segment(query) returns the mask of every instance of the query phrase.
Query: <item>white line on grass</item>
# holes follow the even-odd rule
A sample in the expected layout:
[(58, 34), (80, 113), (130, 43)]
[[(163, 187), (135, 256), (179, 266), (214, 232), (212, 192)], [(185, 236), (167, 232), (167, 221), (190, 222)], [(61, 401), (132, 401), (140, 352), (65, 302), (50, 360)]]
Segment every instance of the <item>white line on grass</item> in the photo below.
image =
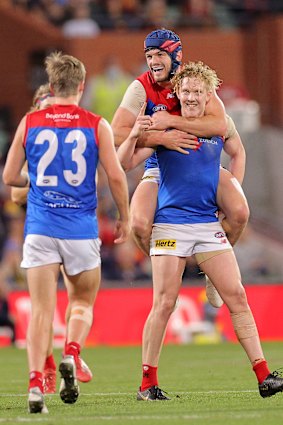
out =
[[(174, 414), (170, 415), (141, 415), (105, 416), (88, 416), (84, 419), (93, 420), (103, 420), (107, 421), (124, 420), (124, 421), (131, 420), (150, 420), (150, 421), (154, 420), (158, 421), (159, 420), (163, 421), (166, 420), (190, 420), (211, 419), (213, 415), (209, 412), (204, 414), (182, 414), (178, 415)], [(254, 418), (258, 418), (262, 416), (257, 412), (247, 412), (243, 414), (236, 413), (232, 412), (225, 412), (216, 414), (217, 418), (223, 417), (227, 418), (232, 417), (240, 420)], [(31, 416), (27, 417), (7, 418), (0, 418), (0, 423), (19, 422), (31, 422)], [(36, 416), (32, 415), (32, 422), (46, 422), (50, 420), (49, 416)], [(72, 416), (73, 417), (68, 417), (68, 422), (78, 422), (82, 420), (81, 416), (76, 417)]]
[[(227, 394), (232, 393), (230, 394), (245, 393), (256, 393), (259, 391), (257, 390), (210, 390), (208, 391), (190, 391), (186, 392), (182, 391), (174, 392), (170, 392), (170, 394), (175, 395), (192, 395), (197, 394), (195, 395), (202, 394)], [(86, 393), (82, 393), (81, 391), (80, 395), (83, 396), (120, 396), (131, 395), (136, 394), (133, 392), (110, 392), (104, 393), (100, 392)], [(28, 395), (26, 394), (18, 394), (0, 393), (0, 397), (24, 397)], [(51, 397), (58, 396), (58, 394), (48, 394), (47, 397)]]

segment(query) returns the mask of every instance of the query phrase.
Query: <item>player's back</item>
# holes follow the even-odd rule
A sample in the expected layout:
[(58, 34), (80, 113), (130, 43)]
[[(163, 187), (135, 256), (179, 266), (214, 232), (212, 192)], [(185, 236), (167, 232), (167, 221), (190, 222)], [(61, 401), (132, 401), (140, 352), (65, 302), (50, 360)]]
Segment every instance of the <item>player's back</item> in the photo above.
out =
[(28, 204), (26, 226), (26, 233), (46, 234), (48, 236), (67, 238), (86, 238), (94, 235), (96, 226), (94, 219), (97, 202), (96, 195), (95, 175), (98, 159), (98, 141), (97, 130), (100, 117), (75, 105), (60, 105), (56, 104), (44, 110), (28, 114), (25, 140), (26, 154), (31, 185), (28, 197)]

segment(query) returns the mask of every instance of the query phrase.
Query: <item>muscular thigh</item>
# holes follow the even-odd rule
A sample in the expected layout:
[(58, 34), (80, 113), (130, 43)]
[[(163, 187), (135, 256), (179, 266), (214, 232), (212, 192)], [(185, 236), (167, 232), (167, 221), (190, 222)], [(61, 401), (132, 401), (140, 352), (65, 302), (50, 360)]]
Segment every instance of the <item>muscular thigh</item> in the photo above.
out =
[(236, 178), (226, 169), (220, 168), (220, 172), (219, 183), (217, 193), (217, 204), (221, 210), (225, 215), (229, 215), (230, 211), (232, 211), (234, 207), (240, 204), (247, 206), (247, 201), (245, 195), (241, 186)]
[(213, 283), (219, 291), (225, 301), (226, 297), (236, 293), (242, 288), (240, 271), (233, 251), (227, 251), (208, 259), (200, 264), (200, 267), (205, 274), (207, 274)]
[(147, 221), (152, 224), (157, 204), (158, 184), (154, 182), (149, 181), (143, 182), (142, 180), (137, 187), (133, 195), (131, 202), (130, 208), (132, 220), (134, 220), (137, 218), (141, 218)]
[(77, 300), (83, 301), (88, 304), (92, 304), (95, 299), (100, 285), (101, 277), (101, 271), (100, 266), (94, 269), (85, 271), (73, 276), (67, 275), (68, 283), (68, 291), (70, 302)]
[(162, 295), (175, 298), (178, 295), (182, 280), (182, 277), (186, 262), (186, 258), (183, 258), (175, 256), (151, 256), (153, 281), (154, 293), (154, 297), (162, 296)]

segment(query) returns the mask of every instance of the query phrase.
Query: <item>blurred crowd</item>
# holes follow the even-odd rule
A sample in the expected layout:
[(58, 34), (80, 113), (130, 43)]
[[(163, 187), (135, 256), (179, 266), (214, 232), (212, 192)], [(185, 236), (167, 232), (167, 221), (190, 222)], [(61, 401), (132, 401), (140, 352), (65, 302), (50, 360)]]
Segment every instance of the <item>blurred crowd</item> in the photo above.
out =
[(10, 0), (14, 6), (20, 7), (35, 14), (62, 29), (66, 37), (94, 37), (104, 30), (131, 30), (150, 29), (158, 27), (170, 27), (174, 28), (191, 27), (221, 27), (225, 28), (246, 27), (253, 23), (255, 17), (269, 13), (283, 12), (283, 0)]
[[(114, 229), (117, 212), (111, 196), (103, 169), (99, 168), (97, 193), (98, 197), (98, 215), (100, 234), (102, 245), (101, 251), (102, 259), (102, 279), (103, 285), (124, 284), (128, 285), (151, 284), (151, 268), (150, 259), (143, 254), (137, 247), (133, 239), (122, 245), (114, 245)], [(24, 271), (20, 266), (22, 255), (24, 220), (26, 211), (12, 202), (10, 198), (10, 189), (4, 186), (1, 178), (0, 183), (0, 287), (2, 281), (11, 288), (25, 288), (26, 282)], [(105, 65), (103, 74), (90, 75), (87, 80), (84, 94), (81, 100), (81, 106), (103, 116), (110, 122), (116, 109), (119, 105), (126, 88), (135, 77), (144, 70), (144, 63), (134, 76), (124, 70), (119, 58), (109, 56)], [(283, 276), (283, 265), (282, 250), (258, 236), (250, 227), (235, 248), (244, 279), (255, 282), (262, 279), (267, 281)], [(256, 131), (259, 124), (258, 111), (249, 112), (251, 100), (244, 89), (223, 85), (219, 93), (229, 113), (233, 117), (240, 132), (246, 130), (248, 122), (250, 131)], [(10, 132), (6, 127), (9, 118), (0, 114), (0, 176), (13, 135), (15, 125), (10, 124)], [(203, 281), (203, 277), (193, 259), (188, 259), (184, 277), (196, 283)], [(143, 173), (143, 172), (143, 165), (127, 174), (130, 199)], [(240, 119), (243, 115), (246, 120)]]
[[(173, 0), (9, 0), (16, 6), (39, 15), (41, 19), (46, 19), (56, 26), (62, 27), (66, 35), (72, 36), (83, 28), (86, 36), (92, 32), (97, 34), (103, 29), (120, 29), (124, 28), (136, 30), (142, 28), (166, 26), (171, 27), (217, 25), (217, 16), (222, 13), (221, 25), (246, 25), (252, 16), (270, 12), (283, 11), (283, 0), (272, 1), (268, 0)], [(116, 212), (103, 170), (99, 168), (98, 189), (98, 212), (100, 235), (102, 242), (102, 284), (142, 284), (146, 281), (151, 282), (151, 267), (149, 258), (142, 254), (132, 239), (121, 245), (114, 245), (114, 227)], [(25, 210), (10, 201), (10, 189), (6, 188), (0, 179), (0, 281), (12, 288), (25, 288), (26, 282), (24, 272), (20, 266), (22, 251)], [(110, 122), (129, 83), (139, 74), (144, 71), (144, 63), (133, 75), (126, 73), (117, 57), (109, 57), (101, 75), (90, 75), (87, 80), (84, 95), (81, 101), (81, 106), (103, 116)], [(283, 258), (277, 258), (280, 249), (258, 237), (250, 227), (235, 249), (245, 279), (252, 281), (274, 279), (278, 276), (283, 276)], [(220, 94), (229, 113), (233, 118), (239, 131), (255, 131), (260, 124), (258, 106), (249, 97), (243, 88), (231, 87), (223, 85)], [(5, 111), (0, 111), (0, 175), (13, 134), (15, 125)], [(204, 278), (193, 260), (189, 258), (184, 277), (196, 281)], [(130, 198), (133, 193), (143, 172), (143, 166), (127, 174)], [(80, 25), (72, 25), (72, 21), (79, 21), (90, 24)], [(222, 16), (227, 16), (226, 22)]]

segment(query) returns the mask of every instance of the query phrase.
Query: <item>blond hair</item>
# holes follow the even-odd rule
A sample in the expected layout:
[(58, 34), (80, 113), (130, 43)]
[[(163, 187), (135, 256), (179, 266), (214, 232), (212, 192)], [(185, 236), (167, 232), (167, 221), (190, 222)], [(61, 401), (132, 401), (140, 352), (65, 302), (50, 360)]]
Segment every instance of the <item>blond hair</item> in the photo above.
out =
[(82, 62), (76, 58), (70, 55), (64, 54), (61, 52), (52, 52), (45, 60), (45, 65), (46, 71), (48, 75), (50, 85), (55, 96), (66, 97), (77, 94), (80, 83), (84, 82), (86, 74), (85, 68)]
[(175, 75), (171, 80), (173, 87), (174, 92), (177, 93), (181, 87), (182, 81), (185, 77), (192, 78), (197, 78), (204, 82), (205, 86), (208, 91), (212, 91), (213, 89), (217, 90), (220, 86), (222, 82), (218, 77), (215, 70), (212, 69), (207, 65), (200, 61), (196, 62), (190, 62), (187, 64), (185, 64), (180, 72), (175, 74)]
[(36, 111), (40, 109), (40, 105), (43, 100), (48, 97), (53, 97), (53, 94), (52, 94), (48, 83), (40, 86), (38, 88), (35, 92), (33, 98), (32, 105), (30, 109), (30, 112)]

